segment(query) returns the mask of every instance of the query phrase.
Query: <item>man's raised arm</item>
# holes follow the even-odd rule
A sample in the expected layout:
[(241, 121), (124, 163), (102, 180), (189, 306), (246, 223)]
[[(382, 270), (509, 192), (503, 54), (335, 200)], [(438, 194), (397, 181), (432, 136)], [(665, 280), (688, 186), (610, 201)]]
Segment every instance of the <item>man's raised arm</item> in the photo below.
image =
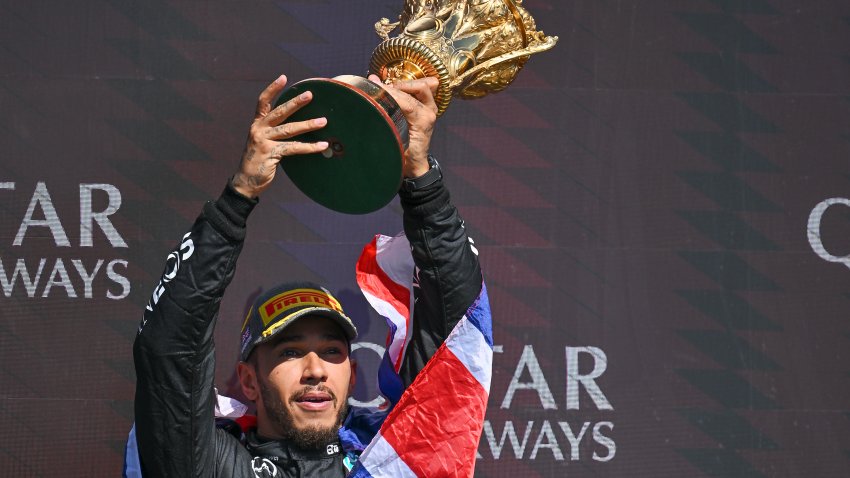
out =
[[(413, 327), (400, 372), (404, 387), (409, 386), (481, 292), (482, 277), (477, 254), (466, 233), (463, 221), (451, 201), (449, 193), (442, 181), (442, 174), (436, 161), (428, 154), (431, 136), (436, 119), (437, 108), (432, 94), (438, 83), (434, 77), (418, 80), (394, 83), (391, 87), (385, 87), (401, 107), (409, 124), (410, 144), (405, 156), (404, 178), (399, 194), (404, 213), (404, 231), (411, 245), (415, 268), (414, 290), (415, 300)], [(378, 83), (378, 78), (373, 75), (370, 79)]]
[(219, 199), (204, 206), (202, 213), (166, 261), (165, 270), (148, 303), (134, 345), (134, 357), (137, 379), (135, 407), (137, 445), (144, 476), (214, 476), (223, 454), (233, 456), (241, 447), (218, 442), (214, 419), (214, 356), (213, 333), (221, 299), (234, 274), (236, 264), (246, 233), (246, 219), (257, 202), (257, 197), (270, 185), (280, 160), (285, 156), (318, 152), (327, 148), (327, 143), (303, 143), (289, 140), (302, 133), (318, 129), (325, 125), (324, 117), (302, 122), (284, 122), (292, 113), (311, 100), (310, 92), (274, 108), (270, 105), (285, 86), (286, 78), (281, 76), (260, 94), (255, 117), (239, 168)]

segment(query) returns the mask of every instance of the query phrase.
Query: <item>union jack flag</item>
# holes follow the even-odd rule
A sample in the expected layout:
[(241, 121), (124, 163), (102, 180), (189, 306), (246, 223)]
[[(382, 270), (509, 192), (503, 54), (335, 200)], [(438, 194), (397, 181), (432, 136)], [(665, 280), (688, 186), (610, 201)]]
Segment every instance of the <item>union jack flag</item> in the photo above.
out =
[(378, 477), (473, 477), (476, 453), (487, 405), (492, 371), (492, 323), (486, 287), (482, 286), (481, 292), (443, 344), (403, 394), (398, 374), (412, 321), (415, 269), (407, 238), (403, 234), (395, 237), (378, 236), (365, 247), (357, 266), (357, 281), (372, 307), (386, 318), (389, 328), (387, 347), (379, 372), (379, 389), (389, 400), (397, 403), (349, 475), (353, 478)]

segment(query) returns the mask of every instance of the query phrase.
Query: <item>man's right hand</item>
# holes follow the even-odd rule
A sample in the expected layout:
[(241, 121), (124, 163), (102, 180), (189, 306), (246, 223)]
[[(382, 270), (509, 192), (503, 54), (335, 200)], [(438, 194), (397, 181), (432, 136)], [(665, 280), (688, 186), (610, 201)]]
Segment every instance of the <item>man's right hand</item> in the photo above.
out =
[(286, 85), (286, 75), (281, 75), (262, 92), (259, 97), (255, 118), (251, 127), (239, 169), (232, 179), (233, 186), (242, 195), (252, 198), (259, 196), (273, 181), (279, 163), (284, 156), (318, 153), (328, 148), (328, 142), (305, 143), (291, 140), (301, 134), (320, 129), (328, 122), (325, 117), (296, 122), (285, 122), (292, 114), (311, 101), (312, 93), (308, 91), (272, 109), (272, 103)]

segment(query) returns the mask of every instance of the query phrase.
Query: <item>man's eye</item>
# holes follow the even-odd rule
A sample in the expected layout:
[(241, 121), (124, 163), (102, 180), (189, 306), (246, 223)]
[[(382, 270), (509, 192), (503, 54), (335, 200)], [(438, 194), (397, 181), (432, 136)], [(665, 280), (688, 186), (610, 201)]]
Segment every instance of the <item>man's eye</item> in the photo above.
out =
[(325, 353), (331, 355), (339, 354), (341, 353), (341, 349), (334, 347), (326, 350)]
[(283, 351), (282, 349), (280, 356), (286, 358), (294, 358), (299, 356), (299, 352), (297, 350), (293, 349), (284, 349)]

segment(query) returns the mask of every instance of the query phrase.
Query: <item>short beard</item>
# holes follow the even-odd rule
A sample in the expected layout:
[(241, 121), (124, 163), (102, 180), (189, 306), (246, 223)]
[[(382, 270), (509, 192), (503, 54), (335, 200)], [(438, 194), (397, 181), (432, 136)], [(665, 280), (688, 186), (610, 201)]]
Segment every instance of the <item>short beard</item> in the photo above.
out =
[[(301, 429), (297, 429), (293, 418), (281, 400), (278, 392), (263, 378), (258, 377), (261, 395), (266, 412), (275, 429), (281, 434), (284, 440), (306, 450), (321, 449), (331, 442), (338, 439), (338, 431), (348, 411), (347, 398), (340, 403), (335, 424), (326, 428), (311, 426)], [(294, 393), (289, 401), (293, 401), (309, 391), (321, 391), (330, 395), (333, 401), (337, 404), (337, 396), (328, 388), (321, 385), (315, 387), (306, 387)]]

